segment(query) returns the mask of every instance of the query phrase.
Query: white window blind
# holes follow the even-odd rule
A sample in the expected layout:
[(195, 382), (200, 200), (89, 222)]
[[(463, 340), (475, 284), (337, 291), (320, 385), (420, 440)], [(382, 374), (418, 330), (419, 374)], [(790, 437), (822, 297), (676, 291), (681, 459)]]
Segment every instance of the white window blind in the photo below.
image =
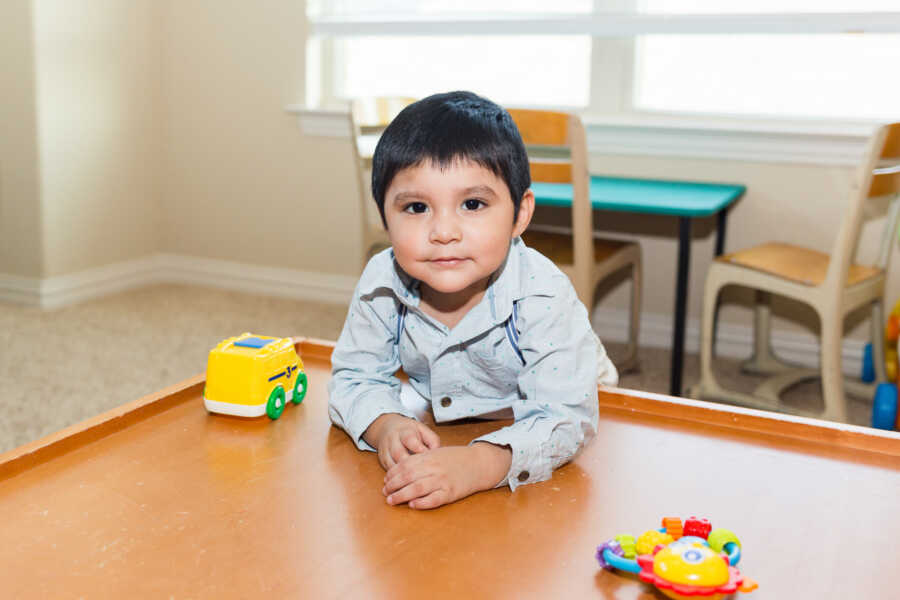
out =
[[(900, 33), (863, 35), (845, 34), (809, 35), (795, 34), (701, 35), (642, 35), (637, 39), (633, 102), (635, 110), (736, 115), (757, 115), (786, 117), (900, 120), (900, 78), (891, 75), (896, 64), (900, 64)], [(732, 0), (727, 3), (716, 0), (644, 0), (640, 6), (643, 12), (664, 14), (839, 13), (896, 10), (898, 0), (831, 0)]]
[(307, 88), (325, 102), (363, 96), (420, 96), (453, 89), (471, 89), (505, 104), (571, 107), (602, 114), (654, 112), (745, 116), (857, 119), (898, 119), (895, 99), (900, 91), (900, 80), (890, 73), (900, 57), (900, 0), (558, 0), (550, 4), (544, 0), (312, 0), (307, 4), (314, 47), (307, 53), (316, 64)]
[(422, 97), (437, 92), (465, 89), (484, 95), (501, 104), (541, 105), (583, 107), (588, 105), (591, 43), (587, 36), (467, 36), (405, 37), (372, 37), (338, 40), (340, 58), (335, 68), (339, 75), (336, 81), (336, 94), (343, 98), (392, 95)]
[[(333, 39), (330, 70), (333, 75), (332, 95), (339, 99), (369, 96), (392, 96), (423, 97), (432, 93), (461, 89), (471, 90), (504, 104), (586, 107), (589, 99), (591, 44), (589, 36), (497, 35), (472, 35), (462, 32), (458, 35), (381, 35), (343, 36)], [(547, 2), (540, 0), (466, 0), (451, 2), (428, 0), (393, 0), (387, 1), (359, 0), (323, 1), (311, 3), (311, 15), (317, 20), (350, 21), (429, 19), (513, 19), (546, 12)], [(593, 0), (561, 0), (552, 7), (557, 13), (573, 15), (591, 13)]]

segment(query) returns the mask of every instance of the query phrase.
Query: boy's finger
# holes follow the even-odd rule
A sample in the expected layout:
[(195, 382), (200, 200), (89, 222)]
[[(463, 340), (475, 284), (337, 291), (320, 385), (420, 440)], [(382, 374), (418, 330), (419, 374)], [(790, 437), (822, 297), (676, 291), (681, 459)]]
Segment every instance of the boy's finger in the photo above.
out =
[(405, 460), (403, 464), (397, 463), (386, 474), (384, 480), (384, 491), (386, 495), (396, 491), (413, 482), (420, 475), (414, 466), (410, 467)]
[(389, 449), (390, 455), (394, 462), (395, 463), (399, 462), (405, 457), (410, 455), (410, 453), (401, 441), (398, 439), (392, 442)]
[(420, 433), (425, 446), (432, 450), (440, 447), (440, 438), (433, 430), (423, 424), (420, 428)]
[(448, 503), (448, 494), (446, 490), (441, 488), (431, 492), (431, 493), (408, 502), (408, 507), (419, 510), (436, 508)]
[(435, 488), (435, 482), (434, 478), (429, 477), (416, 480), (395, 492), (389, 494), (386, 499), (388, 504), (395, 505), (406, 503), (417, 498), (429, 495)]
[(416, 453), (424, 452), (428, 449), (421, 439), (417, 431), (413, 431), (406, 435), (405, 435), (402, 441), (404, 446), (411, 452)]
[(390, 470), (396, 463), (392, 458), (389, 451), (387, 447), (383, 447), (378, 449), (379, 461), (383, 467), (386, 471)]

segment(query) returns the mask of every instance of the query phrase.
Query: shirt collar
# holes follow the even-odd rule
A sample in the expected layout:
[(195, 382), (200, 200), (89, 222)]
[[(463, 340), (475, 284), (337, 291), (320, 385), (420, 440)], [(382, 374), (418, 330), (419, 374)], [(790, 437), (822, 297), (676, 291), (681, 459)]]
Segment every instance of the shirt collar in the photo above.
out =
[(510, 316), (513, 302), (520, 299), (524, 296), (520, 285), (521, 265), (521, 253), (524, 248), (524, 244), (520, 238), (516, 237), (512, 241), (508, 250), (506, 260), (492, 277), (485, 295), (492, 322), (499, 323), (504, 321)]

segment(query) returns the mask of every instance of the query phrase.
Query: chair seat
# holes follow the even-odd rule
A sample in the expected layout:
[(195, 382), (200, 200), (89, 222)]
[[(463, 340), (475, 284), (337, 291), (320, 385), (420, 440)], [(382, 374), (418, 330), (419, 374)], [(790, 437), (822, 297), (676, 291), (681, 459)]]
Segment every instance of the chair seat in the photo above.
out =
[[(830, 260), (830, 255), (811, 249), (782, 243), (772, 242), (720, 256), (717, 261), (738, 265), (773, 275), (794, 282), (810, 286), (820, 286), (825, 280)], [(867, 266), (852, 264), (849, 270), (846, 286), (850, 287), (882, 273), (880, 269)]]
[[(574, 264), (574, 253), (572, 243), (572, 236), (568, 234), (540, 231), (528, 230), (521, 236), (527, 246), (533, 248), (559, 265), (569, 265)], [(633, 242), (594, 238), (594, 258), (597, 263), (602, 262)]]

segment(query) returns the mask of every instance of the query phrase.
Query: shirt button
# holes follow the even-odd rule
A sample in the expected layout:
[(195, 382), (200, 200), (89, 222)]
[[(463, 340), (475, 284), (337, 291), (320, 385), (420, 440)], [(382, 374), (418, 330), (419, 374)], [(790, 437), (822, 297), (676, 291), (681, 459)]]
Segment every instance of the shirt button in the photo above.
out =
[(529, 472), (527, 471), (522, 471), (518, 474), (517, 478), (519, 482), (524, 482), (528, 480), (530, 476)]
[(449, 407), (452, 403), (452, 399), (448, 397), (443, 397), (440, 402), (441, 406), (445, 408)]

